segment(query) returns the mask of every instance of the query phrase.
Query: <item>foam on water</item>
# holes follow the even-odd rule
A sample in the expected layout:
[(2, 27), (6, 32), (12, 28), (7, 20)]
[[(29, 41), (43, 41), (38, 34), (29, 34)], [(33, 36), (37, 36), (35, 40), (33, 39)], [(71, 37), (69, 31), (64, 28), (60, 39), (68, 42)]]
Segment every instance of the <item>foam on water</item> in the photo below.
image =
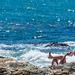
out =
[(63, 42), (69, 45), (70, 46), (75, 46), (75, 42), (73, 41), (69, 41), (67, 42)]
[[(38, 45), (30, 44), (16, 44), (10, 45), (0, 44), (0, 56), (8, 57), (16, 59), (18, 61), (27, 61), (37, 66), (42, 67), (51, 65), (52, 59), (48, 59), (49, 51), (51, 50), (52, 55), (55, 56), (60, 55), (64, 55), (68, 52), (73, 51), (75, 52), (75, 47), (74, 46), (64, 47), (59, 46), (61, 47), (44, 47), (48, 44), (36, 44)], [(67, 55), (66, 60), (67, 58), (67, 63), (71, 62), (75, 62), (75, 56), (69, 57)], [(71, 44), (73, 43), (74, 45), (75, 42), (71, 42)], [(72, 48), (69, 50), (67, 49)], [(70, 42), (66, 42), (69, 43), (70, 43)]]
[(46, 66), (46, 61), (48, 64), (49, 61), (47, 57), (48, 57), (48, 53), (44, 53), (36, 50), (34, 51), (30, 50), (32, 51), (30, 51), (27, 53), (21, 56), (23, 59), (22, 58), (23, 61), (26, 60), (36, 65), (36, 64), (40, 66), (41, 65), (42, 67), (43, 63), (42, 65), (43, 62)]
[(8, 32), (10, 32), (10, 30), (5, 31)]

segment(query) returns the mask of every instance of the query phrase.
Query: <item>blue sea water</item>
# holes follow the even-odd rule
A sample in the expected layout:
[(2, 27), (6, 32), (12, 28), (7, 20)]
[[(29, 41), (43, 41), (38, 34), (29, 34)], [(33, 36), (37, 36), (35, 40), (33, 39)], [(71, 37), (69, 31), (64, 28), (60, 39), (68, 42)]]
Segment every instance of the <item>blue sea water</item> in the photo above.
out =
[[(29, 62), (34, 64), (38, 66), (46, 66), (51, 64), (51, 60), (47, 59), (49, 50), (51, 50), (53, 55), (57, 55), (61, 54), (63, 55), (70, 51), (75, 51), (75, 0), (2, 0), (2, 1), (0, 0), (0, 54), (1, 56), (10, 57), (15, 59), (19, 61), (29, 61)], [(69, 44), (69, 46), (67, 47), (48, 47), (46, 48), (45, 46), (50, 43), (54, 43), (55, 42), (60, 42)], [(67, 57), (67, 62), (75, 62), (75, 58), (73, 55), (73, 59), (72, 61), (71, 57)]]

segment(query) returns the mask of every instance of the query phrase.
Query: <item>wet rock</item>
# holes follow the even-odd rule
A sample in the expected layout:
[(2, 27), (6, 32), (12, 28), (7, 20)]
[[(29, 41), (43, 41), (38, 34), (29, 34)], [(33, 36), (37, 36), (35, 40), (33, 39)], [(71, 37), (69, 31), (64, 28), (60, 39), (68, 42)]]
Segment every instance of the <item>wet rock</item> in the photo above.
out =
[(1, 56), (0, 56), (0, 58), (6, 58)]
[(47, 45), (44, 47), (56, 46), (70, 46), (68, 44), (62, 43), (51, 43)]

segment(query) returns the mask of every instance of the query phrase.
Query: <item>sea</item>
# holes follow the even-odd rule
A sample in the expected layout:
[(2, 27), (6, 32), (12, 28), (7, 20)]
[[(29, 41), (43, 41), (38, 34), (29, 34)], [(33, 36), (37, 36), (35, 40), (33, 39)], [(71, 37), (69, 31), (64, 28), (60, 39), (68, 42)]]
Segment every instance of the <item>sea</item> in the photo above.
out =
[[(51, 50), (51, 54), (54, 56), (60, 55), (64, 55), (68, 52), (72, 51), (75, 52), (75, 0), (0, 0), (0, 56), (2, 56), (12, 58), (20, 62), (23, 61), (28, 61), (30, 63), (35, 65), (36, 66), (43, 67), (50, 66), (52, 61), (52, 59), (48, 59), (49, 53), (50, 49)], [(57, 43), (55, 42), (61, 43), (65, 43), (69, 45), (70, 46), (51, 46), (47, 47), (45, 46), (51, 43)], [(74, 62), (75, 62), (75, 56), (69, 57), (68, 55), (66, 58), (67, 63)], [(59, 61), (60, 63), (60, 60)]]

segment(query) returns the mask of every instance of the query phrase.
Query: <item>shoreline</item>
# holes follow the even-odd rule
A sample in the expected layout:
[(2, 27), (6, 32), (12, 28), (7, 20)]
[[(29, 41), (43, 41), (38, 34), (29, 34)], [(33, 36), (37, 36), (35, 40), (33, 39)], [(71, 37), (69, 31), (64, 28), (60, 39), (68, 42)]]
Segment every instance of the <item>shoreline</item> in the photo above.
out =
[(33, 66), (35, 65), (31, 64), (28, 62), (27, 61), (19, 62), (11, 58), (8, 58), (0, 56), (0, 75), (74, 75), (75, 73), (75, 62), (63, 64), (64, 65), (60, 64), (56, 66), (49, 66), (40, 68), (37, 66)]

